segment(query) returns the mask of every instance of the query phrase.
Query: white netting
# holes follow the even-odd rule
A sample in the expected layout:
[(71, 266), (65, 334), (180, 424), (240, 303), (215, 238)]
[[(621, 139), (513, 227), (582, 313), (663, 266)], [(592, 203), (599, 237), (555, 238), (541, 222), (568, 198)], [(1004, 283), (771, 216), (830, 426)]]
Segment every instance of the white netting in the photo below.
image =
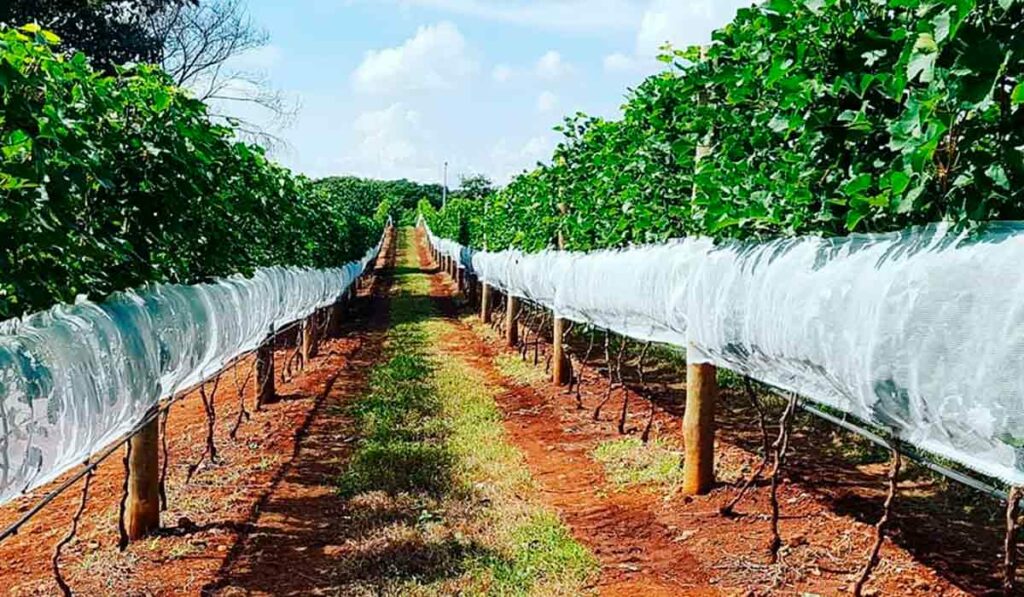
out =
[(358, 261), (334, 269), (267, 268), (258, 270), (252, 278), (236, 276), (193, 286), (161, 284), (116, 294), (100, 303), (85, 300), (0, 324), (0, 504), (49, 481), (131, 430), (156, 403), (209, 377), (237, 357), (258, 347), (272, 331), (336, 302), (379, 252), (379, 244)]
[(832, 238), (805, 237), (760, 243), (714, 244), (708, 239), (684, 239), (663, 245), (588, 253), (544, 252), (527, 255), (514, 251), (473, 253), (467, 260), (458, 247), (445, 246), (445, 253), (459, 255), (479, 279), (502, 291), (548, 307), (561, 317), (636, 338), (687, 347), (690, 362), (709, 362), (745, 374), (892, 431), (908, 443), (1009, 483), (1024, 483), (1024, 223), (998, 223), (968, 238), (937, 224), (896, 233)]

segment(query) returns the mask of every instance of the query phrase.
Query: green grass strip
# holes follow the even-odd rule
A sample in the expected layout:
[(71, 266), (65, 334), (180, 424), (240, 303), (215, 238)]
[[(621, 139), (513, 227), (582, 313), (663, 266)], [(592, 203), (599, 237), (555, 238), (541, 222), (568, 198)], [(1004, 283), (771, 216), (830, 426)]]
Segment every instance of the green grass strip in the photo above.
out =
[(386, 356), (371, 372), (369, 390), (350, 407), (360, 439), (338, 481), (338, 488), (359, 515), (359, 534), (353, 538), (352, 549), (360, 554), (360, 568), (369, 572), (349, 587), (352, 592), (404, 595), (576, 595), (588, 592), (599, 568), (595, 557), (574, 539), (561, 521), (534, 498), (535, 488), (520, 452), (506, 441), (493, 386), (463, 359), (446, 352), (444, 340), (453, 329), (452, 323), (439, 317), (430, 294), (430, 279), (417, 266), (410, 232), (401, 231), (402, 260), (396, 272)]

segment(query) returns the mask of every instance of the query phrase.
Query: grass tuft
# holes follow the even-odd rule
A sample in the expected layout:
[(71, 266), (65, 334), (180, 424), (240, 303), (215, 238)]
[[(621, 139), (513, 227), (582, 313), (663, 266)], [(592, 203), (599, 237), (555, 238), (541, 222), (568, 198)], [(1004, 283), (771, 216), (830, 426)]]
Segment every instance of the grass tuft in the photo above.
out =
[(494, 358), (494, 363), (497, 369), (507, 378), (521, 385), (531, 385), (545, 382), (548, 378), (543, 362), (534, 366), (531, 355), (525, 362), (517, 353), (501, 353)]
[(663, 439), (656, 439), (645, 445), (639, 438), (630, 437), (602, 442), (594, 451), (593, 456), (598, 462), (602, 463), (609, 481), (617, 487), (622, 488), (637, 486), (654, 486), (673, 490), (682, 484), (682, 451), (673, 448)]

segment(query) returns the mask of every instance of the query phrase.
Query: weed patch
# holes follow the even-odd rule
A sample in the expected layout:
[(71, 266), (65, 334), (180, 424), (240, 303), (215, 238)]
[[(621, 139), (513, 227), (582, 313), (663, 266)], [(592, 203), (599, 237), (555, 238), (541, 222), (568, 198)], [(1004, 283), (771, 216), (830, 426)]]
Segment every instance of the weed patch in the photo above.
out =
[(664, 439), (656, 439), (645, 445), (640, 439), (631, 437), (602, 442), (594, 451), (593, 457), (604, 466), (607, 477), (613, 485), (622, 488), (644, 485), (663, 487), (673, 490), (682, 483), (682, 452), (672, 447)]

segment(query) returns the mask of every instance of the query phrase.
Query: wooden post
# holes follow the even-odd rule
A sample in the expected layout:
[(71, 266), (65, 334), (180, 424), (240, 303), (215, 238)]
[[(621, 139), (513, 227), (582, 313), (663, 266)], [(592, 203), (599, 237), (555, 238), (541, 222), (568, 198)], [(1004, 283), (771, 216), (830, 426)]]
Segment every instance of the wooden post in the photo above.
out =
[(128, 481), (128, 496), (125, 506), (125, 528), (129, 541), (136, 541), (160, 528), (159, 480), (159, 417), (155, 417), (130, 439), (130, 451)]
[[(562, 386), (566, 385), (570, 382), (569, 375), (571, 367), (567, 360), (564, 349), (563, 340), (565, 325), (564, 319), (553, 317), (553, 328), (552, 381), (557, 386)], [(558, 233), (557, 244), (559, 250), (564, 250), (565, 241), (561, 229)], [(564, 216), (566, 209), (564, 205), (559, 206), (560, 211)]]
[(327, 335), (332, 338), (339, 338), (342, 334), (342, 327), (344, 316), (344, 299), (340, 299), (331, 306), (328, 312), (329, 321)]
[[(717, 372), (715, 366), (708, 364), (687, 364), (687, 384), (686, 405), (684, 415), (684, 433), (685, 451), (683, 489), (684, 495), (700, 495), (709, 492), (714, 482), (714, 417), (717, 398)], [(695, 149), (695, 170), (701, 160), (709, 154), (712, 149), (707, 144), (708, 139), (704, 139)], [(696, 199), (699, 187), (694, 183), (691, 196)], [(701, 59), (707, 58), (707, 47), (702, 47), (700, 53)], [(703, 102), (703, 97), (698, 96), (696, 102)]]
[(715, 426), (714, 417), (718, 390), (715, 366), (708, 364), (687, 364), (687, 384), (686, 403), (683, 422), (685, 449), (683, 491), (684, 495), (701, 495), (709, 492), (714, 482), (714, 448)]
[(553, 318), (553, 343), (552, 366), (552, 381), (557, 386), (563, 386), (568, 384), (570, 380), (569, 377), (570, 367), (564, 352), (563, 341), (565, 322), (564, 318)]
[(519, 308), (519, 299), (509, 294), (507, 296), (506, 323), (505, 330), (506, 342), (508, 346), (513, 347), (518, 344), (518, 334), (517, 319)]
[(257, 408), (261, 405), (275, 402), (277, 399), (274, 375), (274, 335), (272, 331), (269, 336), (259, 348), (257, 352), (257, 363), (256, 380), (258, 389), (257, 402)]
[(489, 285), (485, 283), (481, 283), (481, 307), (480, 316), (483, 323), (488, 324), (492, 322), (491, 303), (491, 289)]
[(300, 324), (300, 352), (302, 360), (302, 366), (304, 367), (314, 355), (315, 349), (315, 341), (314, 337), (315, 331), (315, 325), (313, 321), (314, 315), (310, 316), (302, 320)]

